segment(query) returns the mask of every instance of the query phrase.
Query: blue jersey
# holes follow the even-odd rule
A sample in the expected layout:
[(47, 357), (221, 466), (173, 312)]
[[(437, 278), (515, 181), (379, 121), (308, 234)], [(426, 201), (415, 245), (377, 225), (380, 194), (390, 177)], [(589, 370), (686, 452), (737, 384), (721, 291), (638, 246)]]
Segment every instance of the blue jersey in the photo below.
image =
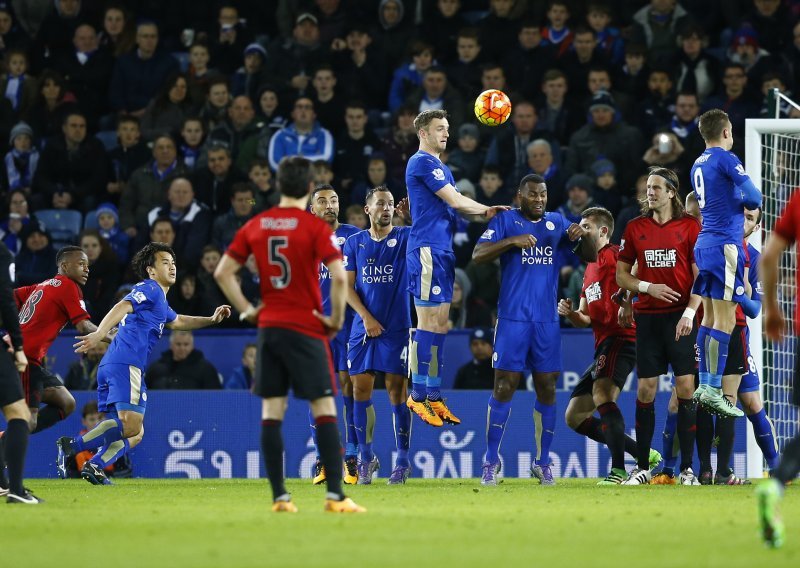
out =
[(705, 150), (695, 161), (691, 171), (692, 186), (696, 195), (703, 218), (701, 231), (694, 247), (700, 249), (730, 244), (742, 245), (744, 232), (744, 210), (742, 190), (738, 188), (750, 180), (737, 156), (731, 152), (718, 147), (713, 147)]
[[(329, 316), (331, 311), (330, 298), (331, 277), (328, 268), (324, 263), (320, 263), (319, 276), (319, 280), (322, 299), (323, 313)], [(360, 229), (352, 225), (346, 224), (340, 224), (335, 233), (336, 242), (340, 249), (343, 248), (344, 244), (348, 237), (360, 231)], [(351, 308), (347, 307), (345, 318), (345, 323), (343, 327), (342, 332), (348, 329), (354, 313)]]
[(132, 303), (133, 312), (126, 315), (119, 324), (118, 332), (112, 341), (107, 352), (101, 361), (101, 365), (112, 364), (132, 365), (142, 370), (146, 368), (148, 358), (154, 345), (162, 335), (165, 324), (174, 321), (177, 315), (168, 304), (163, 289), (151, 278), (135, 284), (132, 289), (122, 300)]
[[(350, 237), (346, 242), (343, 250), (345, 269), (350, 272), (355, 272), (355, 290), (366, 308), (383, 327), (386, 332), (408, 330), (411, 326), (409, 294), (407, 290), (406, 254), (411, 229), (407, 227), (394, 227), (387, 237), (379, 241), (373, 240), (368, 230), (361, 231)], [(356, 312), (351, 329), (351, 338), (361, 337), (366, 333), (362, 318)]]
[(449, 168), (436, 157), (423, 151), (419, 151), (408, 160), (406, 172), (406, 183), (413, 222), (408, 244), (409, 252), (421, 247), (428, 247), (444, 251), (452, 251), (452, 240), (456, 230), (458, 216), (455, 210), (435, 194), (449, 183), (455, 188), (455, 181)]
[(759, 278), (758, 268), (759, 270), (760, 253), (753, 245), (748, 243), (747, 248), (750, 260), (750, 264), (748, 274), (748, 281), (751, 285), (752, 291), (751, 299), (760, 302), (762, 299), (763, 288)]
[(546, 212), (540, 221), (534, 222), (524, 217), (518, 208), (497, 215), (479, 239), (478, 244), (486, 242), (494, 243), (510, 237), (531, 234), (536, 238), (535, 246), (528, 249), (512, 248), (500, 255), (501, 275), (501, 286), (498, 304), (498, 318), (526, 322), (558, 322), (557, 303), (560, 264), (557, 260), (560, 243), (568, 239), (566, 231), (571, 224), (562, 214), (554, 212)]

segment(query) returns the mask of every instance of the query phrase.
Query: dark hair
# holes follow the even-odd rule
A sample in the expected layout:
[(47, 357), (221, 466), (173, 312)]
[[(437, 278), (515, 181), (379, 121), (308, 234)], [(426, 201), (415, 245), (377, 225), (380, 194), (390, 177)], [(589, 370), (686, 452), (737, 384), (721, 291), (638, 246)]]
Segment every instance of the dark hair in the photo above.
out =
[(236, 194), (241, 193), (250, 193), (254, 196), (254, 190), (252, 186), (249, 182), (237, 182), (232, 185), (231, 190), (231, 200)]
[(168, 110), (173, 103), (169, 100), (169, 94), (181, 78), (186, 85), (186, 93), (183, 100), (176, 105), (185, 112), (189, 110), (193, 105), (187, 75), (182, 72), (174, 72), (163, 81), (160, 92), (156, 96), (153, 102), (152, 111), (154, 119), (157, 119), (160, 115)]
[(224, 85), (230, 94), (230, 88), (228, 79), (221, 76), (217, 76), (211, 79), (210, 79), (207, 86), (206, 93), (208, 95), (213, 87), (217, 85)]
[(188, 122), (196, 122), (200, 123), (202, 129), (205, 135), (207, 130), (206, 125), (201, 117), (194, 115), (189, 115), (184, 117), (181, 123), (181, 131), (185, 127)]
[(270, 165), (267, 159), (263, 158), (254, 158), (250, 163), (248, 167), (248, 173), (253, 167), (258, 167), (270, 169)]
[(281, 161), (278, 168), (276, 178), (276, 184), (279, 192), (283, 195), (293, 198), (301, 198), (309, 195), (309, 186), (313, 180), (313, 171), (311, 163), (308, 159), (298, 156), (284, 157)]
[(382, 192), (386, 192), (391, 194), (391, 190), (384, 183), (368, 190), (366, 194), (365, 200), (365, 204), (368, 203), (371, 198), (375, 193)]
[(695, 91), (687, 90), (680, 90), (676, 95), (675, 101), (676, 100), (677, 102), (678, 97), (692, 97), (694, 98), (696, 103), (699, 103), (699, 99), (698, 95)]
[(463, 27), (458, 32), (457, 38), (473, 39), (480, 45), (481, 43), (478, 29), (474, 27)]
[(707, 142), (718, 140), (722, 134), (722, 132), (730, 121), (726, 112), (720, 109), (714, 108), (700, 115), (698, 128), (703, 139)]
[(555, 80), (564, 78), (563, 79), (567, 80), (567, 78), (563, 71), (559, 69), (548, 69), (544, 74), (542, 80), (542, 84)]
[(598, 12), (609, 16), (609, 17), (613, 16), (611, 10), (608, 4), (600, 1), (592, 1), (588, 3), (586, 11), (587, 14), (594, 12)]
[(22, 56), (26, 62), (26, 66), (30, 64), (30, 59), (27, 53), (24, 49), (18, 48), (12, 48), (7, 50), (4, 56), (3, 60), (4, 68), (8, 71), (8, 65), (12, 57), (16, 55)]
[(409, 56), (413, 57), (421, 54), (427, 51), (433, 55), (435, 51), (432, 45), (422, 40), (414, 40), (408, 45), (408, 50)]
[(85, 404), (82, 408), (82, 418), (86, 418), (90, 414), (99, 414), (98, 406), (98, 402), (95, 400), (91, 400)]
[(117, 256), (108, 240), (101, 235), (97, 229), (83, 229), (78, 236), (78, 243), (81, 243), (84, 237), (92, 237), (97, 239), (100, 245), (101, 251), (97, 261), (116, 262), (117, 260)]
[(597, 32), (592, 28), (588, 26), (584, 25), (578, 25), (574, 31), (574, 38), (578, 35), (591, 34), (595, 39), (597, 36)]
[(149, 231), (152, 233), (158, 223), (168, 223), (171, 227), (174, 233), (176, 231), (176, 227), (174, 221), (170, 217), (166, 216), (159, 216), (150, 224)]
[(502, 65), (498, 63), (494, 62), (488, 62), (483, 64), (480, 68), (482, 74), (488, 71), (496, 69), (500, 69), (503, 73), (504, 77), (506, 75), (505, 71)]
[(83, 118), (84, 121), (88, 123), (86, 116), (84, 113), (76, 108), (74, 108), (65, 113), (64, 113), (61, 124), (62, 126), (66, 125), (68, 121), (71, 117), (76, 116)]
[(596, 222), (601, 227), (607, 227), (609, 236), (614, 232), (614, 218), (610, 211), (602, 207), (590, 207), (582, 212), (581, 217), (584, 219), (590, 219)]
[(419, 113), (414, 120), (414, 127), (417, 133), (421, 130), (427, 129), (427, 128), (434, 119), (447, 119), (448, 115), (446, 110), (442, 109), (436, 110), (426, 110)]
[(542, 184), (546, 184), (545, 179), (541, 176), (537, 174), (528, 174), (521, 179), (518, 188), (521, 191), (526, 185), (531, 184), (537, 185)]
[(162, 252), (170, 254), (175, 261), (176, 257), (171, 247), (163, 243), (151, 242), (145, 246), (135, 254), (131, 262), (132, 267), (136, 275), (143, 279), (150, 278), (146, 268), (154, 267), (157, 253)]
[(123, 114), (118, 117), (117, 123), (117, 128), (122, 124), (127, 123), (131, 123), (136, 124), (138, 128), (141, 122), (139, 118), (133, 115), (129, 114)]
[(347, 102), (344, 109), (362, 109), (366, 114), (367, 108), (365, 103), (361, 100), (356, 99), (352, 99)]
[(71, 246), (65, 246), (58, 250), (56, 257), (56, 265), (59, 266), (64, 259), (64, 257), (70, 254), (75, 252), (84, 253), (83, 249), (79, 246), (69, 245)]
[[(335, 188), (330, 184), (320, 184), (316, 185), (311, 195), (311, 200), (315, 199), (318, 192), (323, 191), (332, 191), (336, 192)], [(338, 192), (337, 195), (338, 197)]]
[(336, 78), (336, 72), (333, 66), (329, 63), (321, 63), (315, 67), (313, 73), (312, 77), (315, 76), (317, 72), (322, 71), (330, 71)]
[(500, 168), (494, 165), (484, 165), (481, 170), (481, 176), (486, 174), (490, 175), (492, 174), (496, 175), (502, 179), (502, 176)]
[(246, 350), (252, 348), (256, 349), (258, 344), (251, 342), (246, 344), (245, 345), (243, 349), (243, 355)]
[(210, 252), (215, 252), (222, 256), (222, 250), (215, 244), (208, 244), (203, 247), (201, 254), (201, 257)]

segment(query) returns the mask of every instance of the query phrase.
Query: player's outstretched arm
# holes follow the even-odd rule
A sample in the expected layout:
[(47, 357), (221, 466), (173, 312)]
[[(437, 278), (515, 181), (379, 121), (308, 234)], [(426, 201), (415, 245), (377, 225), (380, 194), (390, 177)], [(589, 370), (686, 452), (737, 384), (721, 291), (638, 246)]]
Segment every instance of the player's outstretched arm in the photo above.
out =
[(532, 235), (519, 235), (511, 237), (495, 242), (484, 242), (477, 244), (473, 252), (472, 257), (473, 261), (477, 264), (492, 262), (507, 251), (513, 248), (517, 248), (524, 249), (533, 247), (536, 243), (536, 238)]
[(355, 277), (356, 273), (351, 270), (346, 272), (348, 282), (347, 293), (347, 303), (353, 308), (363, 321), (366, 332), (369, 337), (377, 337), (385, 330), (382, 326), (366, 307), (355, 289)]
[(786, 326), (784, 317), (777, 298), (778, 269), (779, 261), (783, 253), (789, 247), (789, 242), (773, 231), (769, 236), (764, 250), (760, 257), (759, 271), (764, 289), (764, 299), (763, 303), (765, 314), (765, 328), (767, 336), (774, 341), (782, 341)]
[[(97, 326), (93, 324), (90, 320), (83, 320), (76, 325), (77, 331), (83, 335), (87, 335), (97, 330)], [(108, 343), (111, 343), (119, 328), (113, 327), (106, 335), (101, 341)]]
[(126, 315), (133, 312), (133, 307), (130, 301), (126, 300), (122, 300), (115, 305), (106, 315), (94, 331), (84, 335), (76, 337), (79, 341), (73, 345), (76, 353), (84, 353), (104, 340), (111, 330), (119, 324)]
[(210, 316), (193, 316), (178, 314), (175, 320), (165, 325), (171, 330), (189, 331), (208, 327), (219, 323), (231, 315), (231, 307), (228, 305), (222, 305), (217, 307), (214, 313)]
[(240, 315), (240, 320), (247, 320), (254, 324), (260, 307), (254, 307), (244, 296), (236, 280), (236, 274), (243, 265), (225, 253), (220, 261), (213, 276), (226, 298)]
[(451, 184), (448, 184), (436, 192), (436, 195), (461, 214), (461, 215), (466, 216), (471, 220), (480, 221), (488, 221), (494, 217), (498, 212), (509, 210), (509, 206), (487, 206), (479, 203), (459, 193)]

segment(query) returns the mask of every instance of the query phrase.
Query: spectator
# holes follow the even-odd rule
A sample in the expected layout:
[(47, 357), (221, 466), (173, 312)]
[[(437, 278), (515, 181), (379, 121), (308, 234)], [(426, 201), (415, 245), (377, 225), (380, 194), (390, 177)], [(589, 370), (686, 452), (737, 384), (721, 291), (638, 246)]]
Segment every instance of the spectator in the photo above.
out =
[(171, 181), (167, 194), (167, 201), (165, 205), (155, 207), (147, 214), (148, 226), (152, 227), (156, 219), (168, 217), (173, 221), (176, 234), (172, 248), (184, 264), (181, 268), (193, 269), (199, 263), (203, 248), (208, 243), (213, 222), (213, 215), (206, 205), (197, 201), (190, 181), (182, 176)]
[(591, 100), (598, 91), (607, 91), (614, 99), (618, 110), (618, 114), (625, 120), (629, 122), (636, 120), (636, 104), (633, 99), (626, 93), (620, 91), (613, 88), (611, 73), (607, 67), (592, 67), (589, 71), (587, 77), (587, 87), (589, 91), (589, 95), (584, 101), (582, 108), (587, 108), (591, 104)]
[(346, 223), (357, 227), (363, 230), (369, 228), (369, 221), (364, 210), (364, 206), (354, 203), (346, 208), (345, 215)]
[(378, 17), (379, 27), (377, 35), (380, 39), (380, 49), (385, 55), (387, 69), (395, 69), (400, 64), (400, 60), (404, 57), (407, 48), (415, 36), (415, 32), (410, 22), (406, 22), (404, 18), (405, 12), (404, 2), (400, 0), (381, 0), (378, 9)]
[(470, 335), (470, 351), (473, 357), (471, 361), (460, 367), (456, 373), (453, 389), (460, 390), (491, 390), (494, 386), (494, 370), (492, 366), (492, 355), (493, 351), (492, 332), (489, 328), (475, 328)]
[(116, 207), (113, 203), (106, 202), (99, 205), (95, 212), (99, 235), (108, 242), (119, 265), (123, 266), (127, 265), (130, 255), (130, 237), (120, 228), (118, 211)]
[(675, 170), (679, 178), (681, 188), (690, 188), (690, 171), (694, 161), (705, 149), (705, 143), (700, 135), (698, 127), (700, 108), (697, 95), (691, 92), (681, 92), (676, 96), (675, 113), (670, 120), (659, 128), (657, 132), (675, 134), (676, 140), (675, 148), (681, 145), (685, 151), (678, 156), (675, 166)]
[(168, 187), (174, 178), (186, 176), (186, 171), (182, 164), (177, 160), (177, 153), (174, 141), (167, 135), (161, 135), (155, 139), (152, 152), (153, 159), (135, 171), (131, 176), (129, 182), (121, 191), (119, 211), (121, 228), (132, 238), (137, 236), (139, 228), (148, 226), (147, 215), (150, 210), (163, 202)]
[(392, 193), (396, 201), (399, 201), (406, 196), (406, 191), (405, 184), (389, 177), (386, 161), (381, 154), (375, 154), (369, 160), (367, 166), (367, 176), (366, 180), (356, 183), (349, 197), (351, 203), (361, 206), (365, 203), (366, 195), (369, 189), (383, 185), (387, 186)]
[(482, 169), (478, 188), (476, 192), (476, 201), (485, 205), (509, 205), (513, 199), (510, 192), (504, 190), (503, 185), (503, 181), (500, 170), (496, 166), (486, 165)]
[(332, 185), (335, 177), (331, 164), (323, 160), (315, 160), (312, 164), (313, 181), (315, 185)]
[(461, 268), (456, 268), (454, 278), (454, 287), (448, 317), (448, 329), (461, 329), (468, 326), (468, 299), (471, 289), (471, 284), (465, 272)]
[(484, 163), (486, 152), (479, 147), (479, 142), (480, 134), (477, 126), (470, 123), (465, 123), (460, 126), (457, 131), (457, 141), (458, 147), (451, 152), (447, 158), (447, 164), (456, 179), (465, 178), (476, 184), (479, 180), (482, 164)]
[(619, 28), (611, 27), (612, 19), (612, 11), (608, 5), (599, 1), (593, 1), (588, 4), (586, 14), (586, 21), (589, 26), (596, 34), (598, 43), (597, 48), (604, 56), (606, 60), (617, 66), (621, 65), (624, 60), (624, 42)]
[(579, 27), (575, 32), (573, 50), (561, 57), (559, 61), (559, 66), (564, 72), (573, 95), (583, 97), (590, 94), (587, 87), (589, 70), (598, 67), (605, 67), (608, 63), (603, 54), (595, 49), (597, 45), (597, 38), (593, 28)]
[[(461, 31), (470, 27), (469, 21), (462, 15), (462, 0), (439, 0), (435, 2), (423, 3), (423, 10), (428, 9), (423, 14), (423, 19), (421, 23), (421, 37), (429, 38), (441, 64), (448, 65), (458, 60), (457, 51), (458, 37)], [(474, 33), (477, 40), (478, 30), (474, 28)]]
[(573, 107), (567, 98), (568, 86), (566, 77), (562, 71), (557, 69), (551, 69), (544, 73), (542, 87), (543, 97), (536, 106), (538, 117), (537, 123), (540, 129), (549, 133), (553, 139), (562, 145), (566, 146), (572, 133), (579, 127), (583, 118), (583, 113)]
[(792, 41), (787, 47), (784, 54), (787, 60), (791, 63), (792, 69), (792, 74), (786, 79), (796, 86), (800, 86), (800, 20), (792, 27)]
[(539, 94), (545, 74), (555, 58), (556, 48), (551, 45), (546, 45), (542, 38), (541, 30), (536, 22), (532, 20), (524, 20), (520, 25), (517, 35), (517, 44), (506, 52), (502, 61), (502, 67), (507, 72), (512, 89), (519, 92), (528, 100), (534, 100)]
[(39, 223), (34, 214), (30, 213), (27, 198), (25, 192), (20, 189), (10, 191), (7, 195), (8, 207), (7, 205), (8, 217), (0, 223), (0, 239), (14, 256), (19, 252), (22, 246), (22, 241), (21, 234), (25, 227), (30, 223)]
[(594, 179), (594, 190), (593, 195), (594, 203), (609, 210), (614, 218), (618, 214), (622, 206), (623, 200), (622, 189), (617, 185), (616, 172), (616, 168), (611, 160), (601, 159), (593, 163), (591, 167), (591, 172)]
[(478, 30), (474, 28), (463, 28), (458, 32), (457, 43), (457, 56), (455, 61), (446, 67), (448, 82), (460, 93), (480, 93), (482, 69), (481, 47)]
[(748, 77), (748, 94), (755, 96), (763, 75), (768, 72), (776, 72), (788, 76), (792, 71), (780, 55), (771, 56), (769, 52), (761, 47), (756, 32), (748, 25), (743, 25), (736, 33), (733, 38), (731, 47), (728, 52), (728, 57), (731, 62), (742, 64)]
[(314, 71), (312, 82), (314, 93), (313, 103), (315, 112), (322, 127), (333, 133), (340, 133), (345, 127), (344, 117), (347, 101), (337, 90), (338, 81), (332, 66), (328, 64), (323, 64)]
[(181, 126), (179, 147), (178, 151), (180, 159), (187, 171), (193, 171), (201, 166), (201, 162), (207, 163), (207, 156), (205, 153), (203, 145), (205, 138), (205, 133), (203, 121), (194, 115), (184, 118)]
[(15, 49), (27, 50), (30, 45), (30, 38), (21, 27), (17, 24), (14, 12), (9, 3), (4, 3), (0, 5), (0, 57), (4, 57), (6, 50)]
[(222, 73), (229, 76), (235, 72), (239, 64), (241, 55), (250, 42), (252, 36), (247, 29), (239, 15), (238, 8), (231, 2), (224, 2), (220, 5), (217, 19), (210, 35), (211, 43), (212, 57)]
[(151, 156), (151, 151), (141, 139), (140, 123), (138, 118), (131, 115), (121, 115), (118, 120), (117, 129), (117, 146), (107, 153), (107, 162), (109, 166), (108, 181), (104, 199), (118, 204), (120, 195), (124, 190), (133, 172), (147, 163)]
[(569, 7), (565, 0), (551, 0), (548, 4), (548, 8), (546, 13), (547, 25), (541, 31), (542, 36), (546, 45), (551, 46), (556, 50), (556, 58), (561, 58), (568, 53), (572, 46), (575, 35), (567, 26), (570, 16)]
[(353, 22), (343, 42), (339, 43), (334, 42), (333, 48), (333, 61), (337, 76), (340, 80), (340, 88), (347, 100), (359, 99), (364, 101), (368, 109), (384, 108), (387, 98), (387, 73), (382, 51), (375, 44), (368, 28), (364, 24)]
[(276, 133), (270, 141), (268, 157), (272, 171), (276, 171), (279, 163), (283, 157), (299, 155), (312, 161), (320, 159), (332, 162), (334, 153), (334, 141), (330, 132), (320, 126), (316, 119), (312, 100), (307, 97), (300, 97), (295, 101), (292, 115), (293, 122)]
[(62, 135), (50, 140), (43, 151), (34, 179), (34, 192), (40, 194), (43, 206), (61, 209), (70, 208), (85, 211), (95, 206), (97, 199), (106, 188), (107, 178), (107, 171), (105, 151), (100, 141), (93, 137), (87, 136), (87, 119), (78, 111), (69, 114), (65, 117), (62, 128)]
[(233, 185), (231, 197), (231, 206), (228, 212), (214, 219), (211, 237), (212, 243), (224, 251), (232, 241), (235, 234), (245, 223), (253, 217), (255, 209), (254, 191), (251, 183), (240, 182)]
[(223, 143), (215, 142), (208, 148), (208, 161), (207, 166), (194, 172), (190, 178), (198, 201), (204, 204), (216, 215), (226, 212), (230, 206), (230, 200), (232, 188), (235, 183), (247, 181), (244, 175), (234, 168), (229, 147)]
[(319, 40), (319, 30), (317, 17), (308, 12), (303, 12), (297, 16), (291, 38), (287, 39), (278, 38), (266, 49), (270, 55), (267, 66), (269, 76), (274, 78), (279, 88), (285, 89), (289, 92), (307, 94), (312, 71), (327, 59), (327, 54)]
[(520, 97), (517, 93), (511, 92), (507, 83), (505, 71), (501, 65), (489, 62), (483, 65), (481, 69), (481, 90), (499, 90), (505, 92), (513, 102), (520, 102)]
[(751, 3), (751, 10), (743, 16), (743, 20), (753, 27), (764, 48), (770, 53), (775, 54), (780, 52), (784, 47), (790, 43), (792, 24), (796, 22), (796, 17), (792, 16), (787, 5), (779, 0), (758, 0)]
[(349, 13), (349, 8), (340, 0), (329, 0), (327, 1), (316, 2), (314, 13), (318, 20), (320, 32), (320, 40), (322, 44), (327, 45), (331, 44), (336, 38), (342, 38), (347, 20), (353, 18), (354, 14)]
[[(690, 172), (687, 170), (679, 171), (681, 165), (688, 165), (690, 168), (697, 156), (692, 157), (686, 154), (685, 149), (675, 135), (670, 132), (661, 132), (663, 133), (653, 135), (651, 139), (651, 145), (647, 150), (642, 158), (646, 165), (667, 167), (675, 171), (680, 179), (688, 179)], [(683, 160), (680, 159), (685, 156)]]
[(567, 157), (566, 167), (571, 172), (588, 171), (589, 167), (599, 158), (604, 157), (612, 161), (619, 172), (627, 172), (619, 181), (624, 187), (632, 183), (632, 177), (639, 169), (640, 164), (634, 161), (636, 156), (641, 156), (643, 146), (641, 134), (637, 129), (620, 120), (615, 122), (616, 105), (613, 99), (608, 93), (600, 91), (593, 98), (589, 110), (589, 121), (572, 135), (569, 145), (570, 151)]
[(248, 174), (250, 183), (255, 187), (255, 212), (260, 213), (278, 204), (280, 195), (272, 182), (272, 174), (269, 168), (269, 163), (263, 159), (257, 158), (251, 163)]
[(223, 389), (230, 390), (250, 390), (253, 385), (253, 378), (255, 373), (257, 345), (253, 343), (249, 343), (244, 346), (241, 360), (242, 364), (234, 369), (228, 377), (224, 379), (223, 385)]
[(530, 168), (530, 173), (538, 174), (544, 178), (548, 192), (547, 209), (553, 211), (563, 203), (565, 192), (565, 184), (567, 177), (563, 169), (554, 159), (551, 143), (541, 137), (530, 142), (526, 148), (528, 159), (528, 164)]
[(409, 45), (410, 62), (401, 64), (394, 72), (389, 91), (388, 107), (391, 112), (397, 111), (415, 89), (422, 86), (424, 73), (435, 63), (433, 53), (433, 49), (431, 45), (420, 40), (416, 40)]
[(673, 56), (677, 43), (678, 32), (689, 22), (689, 16), (685, 9), (675, 0), (650, 0), (649, 5), (643, 7), (635, 13), (633, 18), (634, 24), (631, 36), (631, 42), (646, 45), (652, 61), (656, 63), (662, 63), (669, 60)]
[(171, 75), (165, 80), (157, 95), (148, 105), (141, 119), (141, 129), (146, 140), (153, 140), (158, 134), (166, 132), (174, 136), (178, 133), (182, 126), (184, 120), (192, 111), (194, 106), (189, 94), (187, 78), (185, 74), (179, 72)]
[(112, 306), (114, 295), (121, 282), (120, 275), (120, 265), (109, 242), (104, 239), (96, 229), (86, 229), (80, 233), (79, 244), (86, 254), (89, 261), (89, 277), (83, 287), (83, 296), (87, 306), (87, 310), (92, 316), (92, 320), (97, 326)]
[(266, 78), (265, 61), (267, 58), (267, 52), (265, 48), (258, 43), (251, 43), (244, 49), (243, 56), (243, 65), (232, 75), (231, 86), (232, 92), (234, 97), (244, 95), (252, 100), (256, 100), (259, 88)]
[[(39, 86), (37, 98), (25, 120), (33, 129), (37, 142), (49, 139), (59, 134), (66, 113), (78, 110), (74, 95), (67, 90), (66, 82), (58, 72), (50, 70), (44, 70), (39, 79)], [(8, 113), (12, 112), (10, 104), (3, 98), (0, 102), (8, 104)], [(0, 115), (5, 114), (5, 110), (0, 106)]]
[(647, 79), (649, 75), (649, 67), (646, 60), (647, 55), (646, 46), (639, 44), (627, 44), (625, 51), (625, 62), (619, 75), (618, 84), (621, 90), (631, 95), (636, 100), (640, 99), (646, 95), (647, 91)]
[(209, 145), (221, 145), (229, 147), (231, 157), (239, 172), (246, 170), (248, 164), (255, 158), (259, 135), (263, 124), (255, 122), (255, 112), (251, 100), (245, 96), (236, 96), (228, 109), (228, 116), (226, 120), (218, 124), (209, 136)]
[(56, 258), (56, 253), (51, 244), (51, 240), (43, 225), (39, 221), (27, 223), (19, 233), (19, 239), (23, 243), (15, 258), (15, 287), (24, 286), (38, 283), (52, 276)]
[(425, 110), (434, 110), (447, 109), (449, 125), (456, 131), (465, 118), (463, 101), (460, 94), (448, 84), (447, 76), (441, 67), (432, 67), (425, 71), (422, 86), (411, 93), (405, 103), (421, 112)]
[[(222, 251), (216, 245), (208, 244), (202, 250), (202, 254), (199, 266), (197, 270), (197, 279), (201, 292), (201, 314), (205, 315), (209, 315), (213, 314), (217, 306), (225, 303), (225, 297), (213, 276), (222, 255)], [(234, 324), (238, 323), (238, 317), (230, 320), (229, 324)]]
[(351, 189), (356, 182), (364, 180), (369, 159), (380, 147), (380, 141), (372, 130), (367, 125), (367, 114), (365, 105), (358, 101), (350, 101), (346, 106), (344, 113), (346, 128), (337, 139), (336, 154), (334, 160), (334, 171), (339, 181), (340, 199), (346, 203)]
[(40, 155), (38, 150), (33, 144), (33, 132), (29, 125), (24, 122), (19, 122), (11, 131), (9, 139), (10, 150), (5, 156), (3, 164), (4, 175), (0, 185), (4, 191), (13, 190), (21, 190), (26, 195), (30, 195), (33, 180), (37, 167)]
[[(284, 110), (281, 105), (278, 91), (273, 85), (265, 84), (258, 89), (258, 93), (255, 99), (258, 103), (256, 111), (256, 120), (266, 125), (270, 132), (270, 137), (276, 131), (286, 126), (288, 122), (284, 114)], [(259, 154), (260, 155), (266, 156), (267, 144)], [(266, 141), (268, 144), (269, 138)]]
[(76, 28), (80, 22), (81, 0), (55, 0), (53, 10), (43, 19), (36, 35), (34, 50), (37, 59), (49, 62), (55, 55), (68, 51)]
[(21, 49), (10, 49), (5, 52), (4, 65), (6, 72), (0, 76), (0, 91), (11, 104), (15, 118), (27, 116), (35, 101), (36, 95), (36, 78), (29, 75), (28, 70), (29, 66), (28, 57), (25, 51)]
[(170, 335), (170, 349), (163, 352), (162, 357), (149, 366), (147, 370), (148, 384), (149, 388), (155, 390), (165, 389), (174, 390), (200, 390), (221, 389), (221, 382), (217, 370), (204, 356), (202, 352), (194, 348), (193, 333), (189, 331), (173, 330)]
[(202, 101), (205, 97), (211, 80), (214, 77), (216, 70), (209, 69), (210, 53), (208, 46), (204, 43), (193, 43), (189, 50), (189, 66), (187, 72), (187, 80), (191, 99), (196, 102)]
[(132, 114), (138, 117), (142, 117), (150, 100), (154, 97), (168, 76), (178, 71), (177, 61), (170, 55), (158, 50), (159, 35), (157, 26), (154, 22), (143, 21), (137, 27), (136, 38), (137, 50), (120, 56), (115, 64), (109, 90), (109, 103), (112, 110)]
[(95, 346), (91, 347), (79, 360), (70, 364), (67, 374), (64, 380), (64, 386), (71, 391), (92, 391), (96, 389), (97, 381), (97, 374), (101, 360), (106, 352), (109, 344), (104, 342), (100, 342)]
[(200, 117), (208, 127), (209, 131), (214, 129), (228, 117), (228, 110), (231, 100), (227, 79), (219, 77), (209, 81), (206, 96), (206, 100), (200, 111)]
[(566, 184), (567, 192), (567, 201), (557, 210), (571, 223), (580, 223), (581, 213), (594, 204), (593, 197), (593, 192), (594, 181), (589, 176), (582, 174), (574, 174), (568, 179)]
[(122, 5), (114, 3), (107, 5), (103, 18), (103, 28), (99, 35), (99, 44), (100, 48), (107, 52), (115, 59), (130, 52), (136, 44), (136, 31), (133, 24), (133, 20)]
[[(786, 85), (780, 75), (772, 72), (766, 72), (761, 79), (761, 93), (763, 97), (759, 116), (763, 118), (774, 118), (774, 111), (771, 107), (770, 102), (770, 94), (774, 88), (787, 97), (792, 98), (792, 93), (788, 90)], [(793, 118), (797, 116), (799, 112), (788, 102), (781, 97), (778, 101), (778, 118)]]
[(718, 60), (709, 54), (705, 49), (708, 45), (708, 37), (703, 28), (695, 24), (689, 24), (680, 32), (680, 50), (672, 66), (677, 68), (678, 73), (676, 83), (676, 91), (681, 92), (695, 92), (700, 100), (704, 99), (716, 90), (716, 84), (720, 72)]
[(201, 315), (204, 309), (201, 291), (197, 283), (197, 276), (191, 272), (181, 272), (177, 278), (176, 285), (172, 286), (167, 294), (168, 304), (175, 310), (181, 310), (178, 313), (190, 315)]
[(713, 108), (720, 108), (728, 114), (733, 130), (734, 142), (733, 151), (738, 154), (743, 154), (743, 141), (745, 122), (746, 118), (756, 116), (758, 111), (758, 105), (751, 97), (747, 91), (748, 78), (743, 64), (730, 62), (724, 65), (722, 81), (724, 86), (723, 92), (718, 95), (708, 97), (703, 106), (703, 111)]
[(488, 60), (499, 61), (514, 45), (519, 22), (513, 15), (514, 1), (510, 0), (490, 0), (489, 5), (489, 13), (479, 22), (481, 43)]
[(639, 103), (638, 118), (635, 122), (646, 139), (650, 137), (659, 126), (670, 120), (674, 113), (675, 109), (672, 78), (667, 70), (662, 68), (652, 68), (648, 77), (648, 95)]
[(114, 62), (112, 55), (108, 51), (98, 49), (99, 45), (97, 33), (95, 29), (91, 24), (83, 23), (76, 28), (72, 40), (72, 48), (53, 55), (53, 67), (68, 79), (68, 87), (77, 97), (79, 108), (89, 119), (90, 125), (95, 126), (99, 118), (107, 113), (108, 105), (106, 94), (109, 88), (109, 83)]
[(635, 199), (631, 200), (619, 213), (616, 218), (614, 232), (611, 240), (615, 244), (620, 244), (625, 228), (630, 220), (634, 219), (642, 214), (642, 203), (646, 203), (647, 185), (648, 174), (638, 176), (635, 185)]
[(413, 108), (408, 106), (402, 106), (395, 114), (393, 123), (388, 134), (381, 138), (381, 146), (390, 177), (392, 179), (404, 180), (406, 164), (409, 158), (418, 151), (419, 141), (413, 123), (417, 114)]

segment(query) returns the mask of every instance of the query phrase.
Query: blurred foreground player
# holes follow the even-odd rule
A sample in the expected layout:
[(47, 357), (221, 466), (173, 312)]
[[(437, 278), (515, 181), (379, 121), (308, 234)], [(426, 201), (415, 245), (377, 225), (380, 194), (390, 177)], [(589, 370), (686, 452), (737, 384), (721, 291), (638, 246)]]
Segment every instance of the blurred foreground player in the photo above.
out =
[[(258, 321), (259, 333), (254, 393), (263, 398), (261, 440), (266, 469), (273, 492), (273, 512), (298, 512), (284, 484), (283, 443), (281, 428), (290, 387), (296, 397), (309, 400), (315, 420), (320, 457), (326, 472), (327, 492), (324, 511), (354, 513), (367, 511), (343, 495), (342, 488), (341, 450), (334, 397), (336, 390), (332, 361), (327, 338), (333, 338), (343, 325), (345, 313), (346, 276), (336, 238), (327, 224), (307, 211), (309, 196), (314, 184), (311, 163), (300, 156), (282, 159), (277, 172), (277, 184), (281, 197), (279, 205), (253, 218), (239, 230), (215, 271), (215, 277), (221, 289), (244, 320)], [(252, 253), (255, 257), (259, 272), (262, 304), (258, 307), (251, 306), (236, 282), (236, 274)], [(322, 261), (327, 265), (331, 280), (331, 316), (323, 315), (321, 294), (318, 282), (319, 265)]]

